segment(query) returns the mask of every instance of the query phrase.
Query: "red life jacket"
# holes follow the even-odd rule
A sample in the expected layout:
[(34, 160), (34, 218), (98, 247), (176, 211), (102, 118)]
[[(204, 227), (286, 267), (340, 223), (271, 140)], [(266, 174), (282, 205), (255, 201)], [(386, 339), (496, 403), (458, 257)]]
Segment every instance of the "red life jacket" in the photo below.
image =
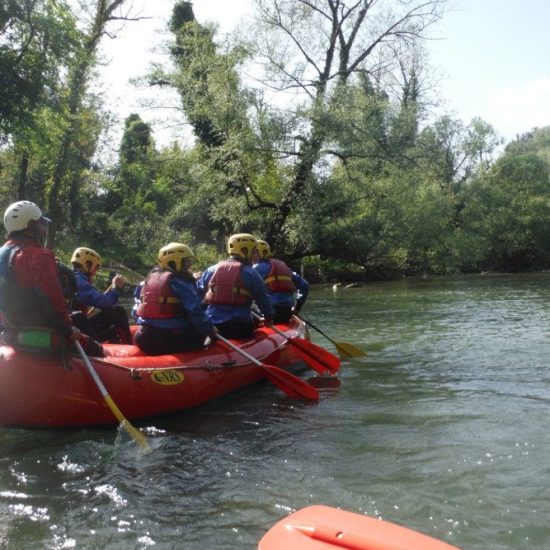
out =
[(173, 273), (169, 271), (153, 270), (147, 277), (143, 286), (140, 297), (141, 301), (137, 309), (137, 315), (141, 317), (152, 319), (165, 319), (169, 318), (180, 317), (184, 315), (184, 311), (180, 301), (175, 295), (170, 287), (169, 282), (173, 276)]
[(292, 279), (292, 272), (288, 266), (283, 261), (271, 258), (269, 261), (271, 266), (271, 269), (267, 276), (264, 280), (269, 289), (270, 292), (292, 293), (296, 291), (296, 287)]
[(6, 242), (1, 249), (0, 271), (2, 275), (0, 284), (1, 290), (0, 308), (6, 321), (14, 327), (31, 326), (48, 327), (68, 333), (71, 325), (69, 318), (69, 314), (58, 278), (57, 268), (53, 253), (49, 250), (43, 248), (31, 239), (27, 238), (15, 238)]
[(241, 272), (242, 264), (238, 261), (231, 261), (226, 260), (219, 262), (213, 275), (208, 284), (208, 290), (205, 296), (205, 301), (210, 305), (233, 305), (238, 306), (251, 304), (252, 299), (252, 295), (245, 285), (242, 279)]

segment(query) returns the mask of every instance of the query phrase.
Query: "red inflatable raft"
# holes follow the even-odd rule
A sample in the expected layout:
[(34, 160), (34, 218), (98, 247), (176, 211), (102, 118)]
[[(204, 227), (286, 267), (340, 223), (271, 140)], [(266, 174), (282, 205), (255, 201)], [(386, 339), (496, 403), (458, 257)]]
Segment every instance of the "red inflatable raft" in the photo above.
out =
[(258, 550), (328, 550), (332, 549), (367, 550), (459, 550), (458, 548), (423, 534), (395, 524), (363, 515), (326, 506), (316, 505), (299, 510), (280, 521), (267, 532), (259, 542)]
[[(94, 368), (114, 401), (128, 420), (195, 407), (265, 378), (265, 371), (219, 341), (202, 350), (161, 356), (145, 356), (136, 346), (106, 344), (104, 358), (90, 358)], [(24, 352), (5, 345), (0, 347), (0, 426), (55, 427), (84, 426), (116, 423), (112, 412), (107, 406), (81, 359), (75, 355), (58, 356)], [(254, 340), (231, 341), (254, 358), (266, 364), (287, 369), (300, 363), (295, 347), (289, 344), (285, 337), (268, 327), (257, 328)], [(305, 326), (295, 318), (291, 324), (277, 327), (288, 337), (307, 337)]]

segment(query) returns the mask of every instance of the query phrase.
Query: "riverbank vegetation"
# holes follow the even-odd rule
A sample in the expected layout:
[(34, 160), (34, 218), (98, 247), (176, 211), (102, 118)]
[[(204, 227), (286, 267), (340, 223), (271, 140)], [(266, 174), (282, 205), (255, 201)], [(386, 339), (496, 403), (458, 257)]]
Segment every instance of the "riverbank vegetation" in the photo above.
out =
[(526, 271), (550, 268), (550, 128), (536, 129), (503, 146), (491, 126), (479, 118), (465, 123), (447, 114), (433, 119), (430, 68), (423, 49), (423, 40), (444, 15), (445, 0), (357, 2), (338, 0), (256, 0), (259, 16), (246, 28), (228, 38), (221, 37), (213, 26), (195, 19), (191, 2), (176, 1), (171, 19), (170, 66), (154, 68), (146, 78), (151, 86), (175, 90), (181, 98), (181, 108), (194, 135), (193, 145), (156, 146), (151, 128), (137, 112), (126, 119), (115, 162), (107, 162), (98, 155), (99, 142), (113, 124), (99, 97), (90, 91), (98, 61), (98, 47), (114, 21), (127, 16), (125, 0), (94, 0), (82, 6), (51, 0), (9, 0), (0, 5), (0, 197), (2, 206), (24, 197), (44, 206), (55, 221), (48, 241), (64, 259), (77, 244), (95, 248), (110, 262), (143, 273), (154, 261), (158, 248), (170, 240), (186, 242), (196, 250), (200, 268), (222, 257), (225, 239), (233, 232), (250, 232), (269, 241), (278, 254), (313, 281), (388, 278), (403, 275), (495, 271)]

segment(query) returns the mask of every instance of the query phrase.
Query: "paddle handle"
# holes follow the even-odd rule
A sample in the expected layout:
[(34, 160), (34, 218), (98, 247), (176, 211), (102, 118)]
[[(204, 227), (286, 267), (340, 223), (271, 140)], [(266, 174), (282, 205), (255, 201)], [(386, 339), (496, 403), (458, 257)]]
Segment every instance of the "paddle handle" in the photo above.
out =
[[(321, 357), (317, 351), (311, 349), (313, 344), (307, 340), (287, 337), (287, 335), (272, 324), (269, 327), (284, 338), (289, 343), (299, 350), (299, 354), (303, 361), (311, 368), (322, 375), (335, 373), (339, 370), (340, 362), (335, 356), (333, 362), (337, 360), (337, 364), (330, 364)], [(256, 319), (261, 320), (262, 318), (254, 312), (251, 313)]]
[[(292, 340), (284, 333), (273, 324), (268, 328), (270, 328), (286, 339), (288, 341)], [(263, 320), (263, 318), (253, 312), (252, 315), (259, 320)]]
[[(291, 340), (287, 335), (280, 330), (273, 324), (272, 324), (268, 326), (270, 328), (276, 332), (288, 341), (290, 342)], [(259, 321), (264, 321), (264, 318), (256, 312), (252, 311), (252, 316)]]
[(130, 423), (124, 416), (107, 391), (104, 385), (78, 340), (75, 340), (74, 344), (89, 373), (109, 408), (117, 420), (121, 423), (128, 433), (141, 448), (145, 450), (150, 450), (150, 447), (145, 436)]
[(333, 344), (337, 349), (341, 357), (362, 357), (367, 354), (361, 349), (346, 342), (338, 342), (334, 340), (311, 322), (303, 318), (296, 315), (296, 317), (304, 322), (309, 326), (318, 332)]
[(265, 365), (242, 349), (232, 343), (224, 337), (218, 333), (215, 337), (223, 342), (228, 346), (235, 351), (236, 351), (249, 360), (258, 366), (264, 367)]
[[(95, 306), (92, 306), (88, 308), (86, 315), (89, 317), (95, 312), (96, 308)], [(104, 292), (104, 294), (106, 294), (111, 290), (117, 288), (113, 285), (112, 281), (109, 286)]]
[(309, 321), (295, 314), (296, 318), (297, 317), (315, 330), (317, 331), (332, 343), (337, 346), (337, 342), (336, 342), (330, 337), (324, 333), (324, 332)]
[(93, 379), (101, 394), (104, 398), (109, 395), (105, 387), (91, 363), (88, 357), (84, 351), (79, 341), (75, 339), (74, 344), (86, 367)]
[(254, 357), (235, 345), (219, 334), (215, 337), (223, 342), (229, 347), (262, 369), (269, 380), (281, 390), (291, 397), (296, 398), (308, 399), (318, 401), (319, 397), (318, 390), (294, 375), (278, 367), (272, 365), (268, 365), (261, 362)]

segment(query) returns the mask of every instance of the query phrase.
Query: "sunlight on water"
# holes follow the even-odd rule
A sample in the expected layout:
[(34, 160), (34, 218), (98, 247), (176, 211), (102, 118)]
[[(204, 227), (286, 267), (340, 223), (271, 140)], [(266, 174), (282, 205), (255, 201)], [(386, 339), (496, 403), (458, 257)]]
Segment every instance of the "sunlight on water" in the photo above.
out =
[[(302, 313), (336, 341), (348, 342), (367, 351), (367, 357), (343, 360), (339, 384), (316, 380), (322, 396), (318, 404), (291, 400), (269, 384), (259, 385), (240, 395), (194, 411), (141, 423), (153, 450), (141, 453), (125, 431), (114, 428), (58, 431), (0, 430), (0, 546), (18, 548), (209, 548), (255, 548), (264, 531), (288, 513), (311, 504), (327, 504), (399, 523), (467, 549), (546, 548), (550, 537), (550, 518), (548, 451), (550, 444), (548, 425), (550, 389), (550, 275), (530, 275), (379, 283), (333, 292), (331, 288), (315, 290)], [(333, 351), (335, 346), (312, 329), (313, 341)]]

